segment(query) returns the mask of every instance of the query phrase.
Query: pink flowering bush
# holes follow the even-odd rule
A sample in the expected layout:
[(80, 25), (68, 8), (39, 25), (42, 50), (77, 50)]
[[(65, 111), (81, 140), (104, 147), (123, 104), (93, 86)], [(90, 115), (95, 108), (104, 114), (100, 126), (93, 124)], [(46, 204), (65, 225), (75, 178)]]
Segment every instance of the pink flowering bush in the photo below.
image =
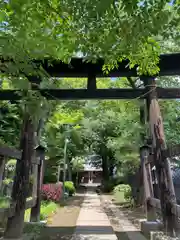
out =
[(43, 184), (41, 192), (43, 200), (49, 200), (53, 201), (58, 202), (62, 196), (63, 192), (63, 185), (60, 181), (59, 183), (45, 184)]

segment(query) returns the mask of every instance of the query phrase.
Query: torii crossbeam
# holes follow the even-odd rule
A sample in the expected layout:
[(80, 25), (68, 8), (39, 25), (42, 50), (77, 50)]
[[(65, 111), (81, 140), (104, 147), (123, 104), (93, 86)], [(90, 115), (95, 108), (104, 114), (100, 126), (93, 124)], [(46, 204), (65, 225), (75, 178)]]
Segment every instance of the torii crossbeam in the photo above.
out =
[[(66, 64), (60, 61), (52, 60), (50, 66), (49, 60), (45, 59), (43, 61), (37, 60), (31, 61), (37, 66), (41, 65), (45, 71), (49, 74), (50, 77), (87, 77), (88, 79), (87, 89), (40, 89), (34, 88), (34, 90), (38, 90), (45, 97), (50, 100), (56, 99), (63, 100), (72, 100), (95, 99), (134, 99), (138, 98), (141, 99), (145, 98), (148, 93), (148, 89), (144, 88), (136, 89), (96, 89), (96, 77), (130, 77), (137, 76), (137, 66), (131, 69), (130, 70), (128, 66), (129, 62), (126, 60), (120, 63), (119, 63), (118, 67), (110, 71), (108, 75), (105, 74), (102, 69), (104, 62), (101, 58), (96, 63), (86, 62), (80, 58), (75, 58), (71, 60), (70, 64)], [(180, 53), (176, 53), (172, 54), (168, 54), (160, 55), (160, 60), (159, 65), (160, 71), (158, 76), (167, 76), (180, 75)], [(157, 88), (157, 94), (158, 98), (167, 99), (173, 99), (180, 98), (180, 89), (172, 88), (164, 89), (166, 88)], [(20, 100), (21, 98), (20, 91), (22, 90), (0, 90), (0, 100)], [(8, 68), (8, 61), (1, 58), (0, 60), (2, 64), (5, 63)], [(35, 82), (40, 80), (37, 75), (35, 81)], [(0, 71), (3, 72), (4, 71), (0, 66)]]

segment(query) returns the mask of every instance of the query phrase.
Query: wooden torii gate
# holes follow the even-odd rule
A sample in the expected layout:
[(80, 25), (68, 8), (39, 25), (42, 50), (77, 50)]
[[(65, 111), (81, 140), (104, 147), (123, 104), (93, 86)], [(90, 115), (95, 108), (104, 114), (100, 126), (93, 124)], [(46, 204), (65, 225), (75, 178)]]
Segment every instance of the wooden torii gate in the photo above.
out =
[[(127, 77), (132, 77), (137, 76), (137, 66), (132, 69), (127, 68), (128, 61), (124, 61), (119, 64), (118, 68), (111, 71), (106, 75), (102, 72), (102, 67), (104, 63), (102, 59), (98, 60), (96, 64), (84, 62), (83, 59), (72, 59), (71, 64), (66, 64), (56, 61), (52, 61), (52, 65), (48, 65), (48, 59), (43, 61), (33, 61), (34, 66), (40, 66), (48, 73), (50, 77), (88, 77), (87, 89), (39, 89), (40, 77), (38, 76), (28, 76), (29, 80), (32, 84), (32, 91), (38, 91), (45, 97), (50, 100), (57, 99), (61, 100), (104, 99), (134, 99), (138, 97), (140, 99), (146, 99), (147, 103), (148, 116), (148, 120), (150, 124), (150, 135), (152, 140), (152, 144), (150, 148), (142, 147), (140, 151), (144, 177), (144, 185), (146, 196), (147, 215), (148, 221), (157, 220), (154, 211), (155, 207), (161, 208), (163, 217), (164, 226), (172, 235), (176, 229), (175, 218), (177, 210), (179, 207), (175, 204), (176, 202), (170, 167), (167, 157), (165, 157), (166, 147), (162, 121), (157, 98), (171, 99), (176, 98), (180, 98), (180, 89), (172, 89), (156, 88), (154, 78), (150, 77), (140, 77), (144, 82), (145, 87), (138, 89), (97, 89), (96, 84), (96, 77), (118, 77), (122, 76)], [(24, 127), (25, 131), (22, 135), (22, 143), (21, 147), (22, 151), (22, 159), (21, 164), (28, 168), (33, 154), (33, 147), (32, 136), (33, 128), (30, 117), (28, 114), (24, 120)], [(159, 65), (160, 69), (159, 76), (165, 76), (180, 75), (180, 53), (177, 54), (161, 55)], [(153, 198), (153, 191), (151, 178), (150, 163), (149, 159), (152, 157), (157, 169), (157, 174), (160, 193), (160, 201)], [(21, 98), (21, 89), (17, 90), (0, 90), (0, 100), (10, 100), (18, 102)], [(26, 182), (28, 177), (22, 172), (22, 176), (18, 176), (21, 181), (15, 181), (16, 186), (14, 188), (18, 192), (21, 188), (22, 184), (27, 184)], [(0, 57), (0, 71), (4, 72), (11, 60), (4, 60)], [(9, 219), (9, 230), (14, 227), (12, 223), (15, 221), (15, 215), (14, 219)], [(21, 195), (21, 201), (25, 204), (25, 196)], [(17, 215), (20, 214), (21, 206), (17, 211)], [(31, 146), (28, 146), (28, 142), (30, 142)], [(33, 84), (37, 85), (33, 88)], [(25, 172), (29, 172), (27, 168)], [(25, 178), (25, 182), (21, 180)]]

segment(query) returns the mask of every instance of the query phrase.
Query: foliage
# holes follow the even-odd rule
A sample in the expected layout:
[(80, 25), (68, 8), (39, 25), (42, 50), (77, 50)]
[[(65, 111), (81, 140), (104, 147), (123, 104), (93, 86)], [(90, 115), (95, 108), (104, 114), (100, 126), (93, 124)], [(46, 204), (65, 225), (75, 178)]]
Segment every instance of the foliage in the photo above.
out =
[(57, 204), (56, 204), (53, 202), (43, 202), (41, 205), (40, 216), (40, 220), (45, 220), (57, 210)]
[(0, 197), (0, 209), (3, 208), (9, 208), (10, 204), (10, 198), (9, 197), (1, 196)]
[(142, 1), (139, 0), (133, 1), (120, 0), (115, 2), (109, 0), (105, 2), (92, 0), (80, 2), (70, 0), (52, 1), (41, 1), (41, 5), (34, 0), (26, 1), (19, 0), (14, 3), (10, 1), (2, 1), (0, 5), (1, 9), (0, 15), (1, 41), (0, 55), (6, 59), (10, 57), (14, 60), (9, 64), (2, 64), (1, 68), (6, 72), (22, 72), (28, 74), (34, 72), (38, 72), (41, 76), (45, 75), (42, 68), (34, 68), (30, 59), (53, 58), (68, 62), (74, 56), (84, 56), (88, 61), (100, 58), (104, 58), (106, 63), (105, 70), (116, 67), (117, 63), (125, 58), (130, 60), (129, 68), (139, 64), (139, 71), (145, 73), (151, 73), (153, 76), (159, 70), (157, 66), (161, 50), (162, 40), (179, 40), (179, 1), (175, 1), (171, 5), (168, 0)]
[(45, 226), (44, 224), (38, 223), (33, 224), (29, 223), (25, 223), (24, 230), (23, 228), (24, 236), (22, 236), (28, 239), (34, 240), (38, 240), (40, 236), (41, 232)]
[(12, 179), (14, 175), (16, 167), (17, 160), (13, 159), (12, 159), (8, 160), (8, 161), (5, 165), (5, 170), (7, 173), (7, 177)]
[[(51, 201), (42, 201), (41, 204), (40, 215), (40, 219), (41, 221), (46, 220), (47, 220), (48, 216), (49, 217), (54, 213), (55, 213), (58, 207), (59, 206), (55, 203)], [(25, 212), (25, 221), (28, 222), (30, 218), (30, 209), (27, 209)]]
[[(109, 179), (108, 176), (112, 176), (114, 171), (115, 167), (118, 167), (123, 173), (125, 168), (134, 172), (138, 166), (139, 159), (138, 156), (139, 147), (141, 144), (141, 140), (140, 135), (143, 130), (140, 125), (139, 118), (139, 102), (136, 100), (130, 102), (128, 101), (120, 101), (116, 100), (110, 101), (102, 100), (100, 101), (88, 101), (83, 109), (84, 114), (84, 118), (81, 123), (81, 135), (85, 144), (89, 150), (90, 154), (96, 154), (100, 155), (102, 159), (103, 169), (103, 174), (104, 178), (108, 183)], [(119, 87), (123, 87), (126, 83), (126, 79), (117, 79), (116, 81), (112, 81), (109, 79), (103, 79), (102, 81), (98, 80), (98, 87), (111, 88)]]
[(76, 189), (75, 190), (74, 183), (71, 181), (65, 181), (64, 185), (65, 183), (65, 189), (68, 193), (70, 197), (71, 196), (75, 193)]
[(116, 186), (115, 186), (113, 191), (115, 195), (117, 192), (123, 192), (124, 194), (125, 201), (126, 199), (128, 201), (132, 199), (132, 193), (130, 185), (124, 184), (120, 184)]
[[(22, 121), (22, 117), (27, 111), (33, 120), (34, 126), (37, 131), (37, 142), (41, 141), (46, 144), (49, 159), (55, 166), (63, 157), (64, 141), (68, 136), (69, 140), (67, 151), (68, 170), (70, 170), (71, 161), (74, 157), (94, 153), (100, 155), (102, 159), (103, 175), (106, 185), (111, 180), (116, 169), (116, 176), (123, 176), (135, 172), (139, 162), (138, 150), (141, 143), (141, 134), (143, 130), (139, 122), (139, 100), (136, 99), (130, 103), (126, 101), (91, 101), (84, 101), (60, 102), (49, 103), (36, 91), (32, 91), (32, 86), (29, 81), (30, 77), (37, 76), (42, 80), (40, 88), (69, 86), (66, 80), (58, 85), (56, 79), (52, 80), (44, 70), (41, 64), (34, 65), (32, 61), (47, 58), (47, 65), (51, 64), (51, 59), (57, 59), (69, 63), (73, 56), (81, 55), (88, 61), (95, 61), (102, 57), (105, 62), (103, 69), (105, 73), (112, 69), (117, 67), (118, 62), (128, 58), (127, 67), (137, 67), (138, 73), (145, 75), (156, 75), (159, 70), (158, 65), (160, 53), (165, 51), (166, 47), (161, 43), (170, 39), (172, 42), (176, 41), (173, 51), (178, 50), (180, 21), (179, 6), (179, 1), (173, 1), (173, 5), (166, 0), (142, 1), (138, 0), (134, 1), (121, 0), (117, 1), (103, 1), (87, 0), (79, 1), (65, 0), (57, 1), (53, 0), (40, 2), (33, 0), (26, 1), (19, 0), (15, 1), (1, 1), (0, 6), (0, 54), (1, 88), (21, 89), (22, 100), (16, 105), (11, 104), (7, 101), (3, 101), (0, 105), (1, 112), (0, 117), (0, 143), (5, 143), (9, 145), (19, 147), (20, 128)], [(165, 121), (165, 128), (168, 143), (180, 143), (179, 125), (176, 120), (179, 113), (179, 106), (176, 101), (160, 103)], [(61, 190), (57, 191), (45, 186), (45, 195), (47, 199), (51, 198), (56, 201), (60, 198)], [(119, 79), (114, 82), (108, 80), (99, 84), (111, 88), (124, 85)], [(70, 129), (65, 129), (64, 124), (74, 124)], [(38, 129), (45, 130), (39, 138)], [(77, 87), (78, 83), (74, 81), (73, 86)]]
[[(141, 134), (145, 129), (140, 125), (139, 114), (139, 109), (140, 103), (138, 99), (129, 101), (118, 100), (84, 101), (67, 101), (55, 102), (50, 110), (47, 120), (44, 125), (44, 131), (41, 138), (47, 148), (47, 154), (46, 159), (47, 165), (45, 172), (44, 183), (52, 183), (57, 181), (56, 174), (58, 165), (63, 163), (64, 153), (64, 142), (67, 137), (69, 140), (67, 147), (67, 158), (68, 166), (74, 172), (82, 168), (83, 160), (87, 155), (96, 154), (102, 159), (103, 169), (103, 177), (105, 181), (104, 185), (107, 185), (107, 190), (110, 191), (115, 183), (110, 184), (114, 178), (118, 179), (117, 183), (136, 171), (139, 165), (139, 147), (142, 143), (141, 138)], [(179, 101), (173, 100), (160, 100), (160, 104), (164, 122), (167, 144), (175, 144), (180, 142), (179, 135), (179, 123), (177, 120), (180, 113)], [(108, 78), (103, 79), (97, 79), (97, 84), (98, 88), (107, 88), (132, 87), (127, 78), (119, 78), (113, 81)], [(61, 79), (61, 81), (56, 81), (56, 87), (60, 86), (64, 88), (81, 88), (85, 86), (85, 79)], [(179, 86), (178, 78), (162, 77), (157, 79), (158, 86), (165, 86), (174, 87)], [(2, 123), (2, 128), (8, 132), (12, 124), (7, 125)], [(133, 79), (136, 87), (142, 84), (138, 79)], [(7, 134), (3, 138), (9, 145), (11, 138), (7, 139)], [(20, 116), (17, 115), (17, 121), (20, 121)], [(8, 117), (11, 112), (6, 114), (7, 120)], [(14, 140), (12, 139), (11, 145)]]
[[(25, 234), (27, 234), (29, 238), (35, 240), (35, 239), (39, 239), (41, 231), (42, 231), (45, 226), (45, 224), (39, 223), (34, 223), (36, 224), (29, 223), (30, 215), (31, 211), (32, 210), (28, 209), (25, 211), (25, 215), (24, 219), (25, 223), (24, 230), (23, 230)], [(42, 201), (41, 203), (40, 216), (40, 221), (47, 221), (51, 216), (53, 214), (57, 211), (58, 207), (57, 203), (51, 202)]]
[(9, 178), (5, 178), (3, 181), (4, 186), (5, 185), (10, 185), (8, 184), (13, 183), (13, 179)]
[(42, 198), (45, 200), (49, 200), (53, 201), (58, 202), (62, 196), (63, 191), (62, 187), (62, 183), (58, 182), (60, 183), (54, 184), (44, 184), (42, 187)]
[(9, 171), (10, 171), (10, 172), (15, 170), (15, 168), (17, 161), (16, 159), (12, 159), (8, 160), (8, 161), (5, 166), (5, 169)]
[[(174, 144), (179, 144), (180, 142), (180, 130), (179, 126), (180, 104), (179, 100), (174, 99), (172, 100), (161, 100), (159, 101), (163, 118), (163, 122), (164, 126), (165, 134), (167, 142), (169, 145)], [(171, 77), (167, 76), (165, 77), (161, 77), (157, 78), (157, 85), (161, 87), (168, 88), (179, 88), (180, 86), (180, 80), (178, 76), (175, 76)]]
[(69, 140), (67, 150), (67, 158), (70, 162), (73, 157), (75, 157), (80, 154), (84, 153), (84, 147), (80, 137), (80, 134), (78, 125), (83, 117), (81, 109), (77, 109), (77, 105), (70, 103), (72, 102), (66, 102), (68, 103), (63, 103), (56, 107), (52, 113), (46, 125), (44, 137), (46, 142), (49, 157), (53, 162), (54, 160), (54, 165), (59, 165), (64, 157), (64, 151), (65, 139), (68, 138)]
[[(116, 1), (98, 2), (93, 0), (80, 2), (68, 0), (59, 1), (45, 1), (40, 4), (33, 0), (26, 2), (20, 0), (15, 2), (5, 1), (1, 3), (0, 21), (1, 33), (0, 55), (7, 59), (14, 59), (9, 63), (1, 61), (2, 79), (2, 87), (8, 89), (21, 89), (30, 91), (22, 91), (23, 101), (18, 105), (10, 104), (6, 100), (1, 103), (2, 112), (7, 110), (8, 114), (3, 114), (2, 123), (0, 129), (2, 133), (1, 141), (18, 147), (18, 137), (20, 133), (21, 118), (26, 106), (29, 113), (35, 121), (37, 126), (40, 120), (49, 118), (48, 123), (43, 126), (45, 132), (40, 140), (46, 143), (50, 158), (59, 155), (62, 159), (63, 153), (64, 138), (68, 135), (71, 140), (67, 152), (69, 162), (78, 155), (87, 153), (90, 147), (95, 152), (108, 155), (106, 163), (111, 159), (112, 165), (121, 163), (124, 168), (127, 157), (125, 153), (130, 152), (132, 157), (136, 153), (140, 141), (138, 135), (138, 145), (134, 144), (136, 139), (136, 132), (140, 130), (138, 115), (138, 101), (133, 101), (132, 105), (128, 101), (121, 103), (114, 101), (92, 101), (91, 105), (88, 101), (78, 102), (74, 101), (58, 104), (56, 101), (49, 103), (39, 94), (31, 91), (31, 87), (28, 81), (29, 76), (38, 75), (42, 80), (40, 87), (68, 88), (77, 87), (85, 88), (86, 79), (79, 80), (75, 79), (70, 84), (68, 79), (64, 79), (59, 84), (56, 78), (49, 80), (49, 76), (44, 71), (41, 66), (34, 66), (31, 60), (44, 58), (49, 59), (48, 63), (50, 66), (52, 57), (67, 62), (75, 55), (83, 55), (87, 61), (95, 61), (100, 57), (105, 59), (104, 71), (108, 71), (124, 59), (130, 59), (129, 68), (139, 64), (139, 72), (154, 74), (158, 72), (157, 64), (159, 59), (159, 54), (167, 48), (168, 40), (171, 36), (172, 51), (177, 50), (179, 31), (179, 6), (177, 1), (170, 5), (168, 1)], [(102, 80), (98, 82), (98, 87), (119, 87), (123, 83)], [(74, 125), (71, 130), (65, 131), (63, 127), (64, 123)], [(16, 74), (10, 77), (6, 74), (16, 72)], [(95, 119), (103, 119), (102, 124)], [(132, 170), (137, 166), (137, 158), (135, 159), (136, 163)], [(77, 130), (80, 126), (82, 133)]]
[(21, 111), (19, 106), (15, 104), (12, 104), (8, 101), (1, 101), (0, 104), (0, 133), (1, 131), (0, 138), (0, 143), (3, 144), (7, 144), (10, 146), (17, 147), (19, 144), (20, 128), (22, 121), (21, 117), (22, 117)]
[[(48, 164), (44, 171), (44, 175), (43, 182), (45, 184), (52, 183), (56, 183), (57, 181), (56, 172), (54, 168), (53, 167), (49, 167)], [(49, 162), (50, 162), (52, 161), (53, 163), (53, 159), (50, 159)]]
[(74, 157), (71, 162), (72, 162), (72, 169), (74, 172), (78, 172), (84, 169), (85, 160), (84, 157), (78, 156), (76, 157)]

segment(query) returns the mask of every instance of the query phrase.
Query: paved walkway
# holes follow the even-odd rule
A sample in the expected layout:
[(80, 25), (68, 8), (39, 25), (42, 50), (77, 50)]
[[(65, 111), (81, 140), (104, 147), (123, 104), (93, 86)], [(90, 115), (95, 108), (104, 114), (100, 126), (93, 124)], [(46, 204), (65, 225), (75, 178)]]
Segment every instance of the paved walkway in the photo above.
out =
[(75, 233), (72, 239), (75, 240), (117, 240), (117, 238), (115, 234), (108, 218), (101, 206), (101, 204), (99, 196), (94, 192), (89, 190), (86, 194), (84, 201), (81, 208), (79, 216), (77, 220)]

